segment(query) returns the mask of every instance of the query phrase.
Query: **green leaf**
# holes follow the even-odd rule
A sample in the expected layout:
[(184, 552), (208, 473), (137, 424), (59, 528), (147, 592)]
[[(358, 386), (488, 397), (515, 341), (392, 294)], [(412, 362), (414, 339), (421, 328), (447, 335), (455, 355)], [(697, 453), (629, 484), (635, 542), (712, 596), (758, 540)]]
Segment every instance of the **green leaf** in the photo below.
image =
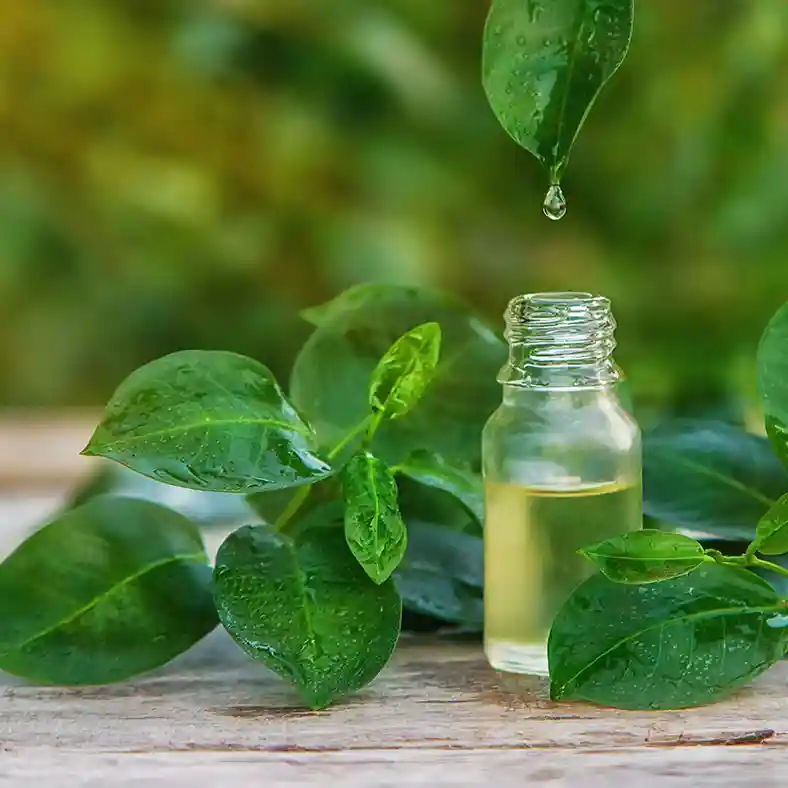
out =
[(657, 582), (687, 574), (701, 565), (705, 559), (705, 551), (700, 543), (684, 535), (656, 530), (642, 530), (624, 534), (583, 549), (581, 553), (596, 564), (607, 577), (617, 583), (638, 584)]
[(480, 629), (483, 621), (483, 546), (480, 538), (432, 523), (415, 520), (408, 520), (409, 541), (405, 556), (394, 577), (405, 607), (416, 612), (469, 628)]
[(401, 286), (369, 284), (358, 287), (310, 313), (319, 327), (306, 343), (295, 362), (291, 380), (291, 398), (298, 409), (310, 420), (323, 446), (331, 449), (369, 415), (369, 381), (381, 358), (400, 335), (430, 320), (439, 323), (442, 333), (441, 357), (431, 384), (418, 407), (401, 418), (383, 423), (376, 433), (370, 451), (393, 466), (418, 449), (434, 452), (450, 461), (478, 467), (480, 460), (480, 431), (492, 411), (500, 404), (501, 391), (495, 377), (508, 356), (506, 344), (463, 303), (443, 294)]
[(107, 406), (104, 418), (83, 454), (108, 457), (144, 475), (175, 486), (226, 493), (235, 493), (291, 487), (316, 481), (330, 474), (330, 467), (316, 453), (314, 435), (285, 398), (270, 371), (259, 362), (233, 353), (214, 351), (183, 351), (158, 359), (137, 370), (120, 385)]
[(602, 89), (622, 63), (628, 51), (633, 28), (634, 0), (494, 0), (485, 27), (483, 53), (483, 83), (492, 109), (507, 133), (521, 146), (534, 155), (550, 174), (551, 184), (559, 182), (581, 127)]
[(78, 508), (68, 511), (33, 534), (0, 565), (0, 670), (40, 683), (67, 685), (94, 685), (120, 681), (162, 665), (188, 649), (215, 627), (217, 620), (211, 594), (211, 574), (198, 528), (183, 516), (147, 501), (110, 497), (98, 497)]
[(434, 375), (440, 358), (441, 330), (437, 323), (425, 323), (407, 332), (397, 339), (385, 354), (372, 374), (369, 396), (370, 406), (386, 418), (393, 419), (400, 418), (410, 412), (422, 398)]
[(758, 387), (762, 400), (767, 433), (779, 457), (788, 467), (788, 304), (785, 304), (776, 314), (768, 325), (760, 341), (757, 358), (758, 378)]
[(397, 502), (397, 486), (394, 478), (386, 464), (366, 451), (352, 458), (342, 471), (342, 479), (345, 507), (345, 537), (351, 551), (370, 578), (377, 584), (385, 582), (401, 561), (407, 545), (407, 533)]
[(758, 524), (754, 545), (755, 551), (768, 555), (782, 555), (788, 553), (788, 494), (785, 494), (764, 516)]
[(654, 584), (635, 586), (615, 584), (599, 573), (580, 585), (555, 617), (549, 640), (550, 691), (552, 700), (582, 700), (623, 709), (673, 709), (700, 705), (722, 698), (782, 658), (786, 643), (784, 631), (774, 624), (785, 611), (785, 604), (766, 582), (747, 570), (707, 563), (689, 575)]
[(665, 424), (644, 437), (644, 512), (658, 520), (712, 536), (749, 541), (754, 537), (756, 524), (788, 488), (788, 473), (771, 451), (768, 441), (721, 422), (679, 420)]
[(448, 463), (440, 456), (427, 452), (420, 451), (412, 454), (397, 467), (399, 473), (424, 485), (444, 491), (456, 497), (481, 523), (484, 518), (484, 495), (482, 477), (468, 469), (457, 467)]
[(219, 550), (214, 574), (215, 596), (220, 620), (242, 649), (294, 684), (307, 705), (318, 710), (333, 700), (365, 686), (383, 669), (397, 642), (401, 618), (401, 602), (392, 581), (377, 586), (366, 575), (348, 551), (340, 529), (312, 528), (292, 537), (263, 526), (245, 526), (230, 535)]

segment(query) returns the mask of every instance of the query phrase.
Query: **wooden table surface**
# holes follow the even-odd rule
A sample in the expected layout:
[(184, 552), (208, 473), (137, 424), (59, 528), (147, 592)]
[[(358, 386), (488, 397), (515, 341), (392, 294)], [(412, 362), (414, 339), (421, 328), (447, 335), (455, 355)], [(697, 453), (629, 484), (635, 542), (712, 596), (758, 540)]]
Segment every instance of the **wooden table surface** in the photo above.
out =
[[(779, 786), (788, 778), (788, 663), (781, 664), (727, 702), (695, 710), (666, 713), (630, 713), (582, 705), (550, 703), (542, 680), (505, 676), (489, 670), (477, 645), (405, 637), (387, 670), (363, 692), (322, 712), (303, 711), (289, 686), (249, 659), (218, 630), (187, 654), (157, 672), (136, 681), (108, 687), (71, 689), (30, 686), (0, 674), (0, 786), (167, 786), (171, 788), (327, 785), (347, 786), (475, 785), (627, 786)], [(90, 422), (53, 423), (53, 430), (27, 430), (0, 420), (0, 557), (59, 505), (73, 483), (89, 470), (89, 462), (75, 458)]]

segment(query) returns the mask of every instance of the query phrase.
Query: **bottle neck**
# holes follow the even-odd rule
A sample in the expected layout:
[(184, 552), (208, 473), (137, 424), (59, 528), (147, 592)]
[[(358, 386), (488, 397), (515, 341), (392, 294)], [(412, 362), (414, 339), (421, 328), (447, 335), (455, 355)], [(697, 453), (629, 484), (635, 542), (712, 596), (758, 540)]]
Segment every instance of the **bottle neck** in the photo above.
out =
[(612, 387), (621, 380), (621, 373), (613, 359), (616, 325), (608, 299), (586, 293), (542, 293), (516, 297), (509, 303), (506, 313), (506, 338), (509, 343), (509, 359), (497, 379), (508, 389), (596, 389)]

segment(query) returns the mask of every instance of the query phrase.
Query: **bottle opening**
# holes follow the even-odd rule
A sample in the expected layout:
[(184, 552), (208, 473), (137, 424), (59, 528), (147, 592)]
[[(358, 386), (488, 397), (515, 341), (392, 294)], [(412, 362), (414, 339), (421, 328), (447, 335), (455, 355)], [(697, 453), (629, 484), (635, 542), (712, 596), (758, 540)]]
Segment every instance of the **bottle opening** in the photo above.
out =
[(616, 323), (613, 316), (609, 299), (592, 293), (567, 291), (534, 293), (518, 296), (510, 301), (505, 314), (506, 326), (505, 335), (510, 345), (510, 363), (503, 372), (503, 381), (523, 385), (547, 385), (549, 371), (566, 373), (563, 377), (572, 381), (569, 385), (583, 385), (589, 381), (602, 386), (618, 380), (619, 374), (611, 357), (616, 346), (615, 335)]

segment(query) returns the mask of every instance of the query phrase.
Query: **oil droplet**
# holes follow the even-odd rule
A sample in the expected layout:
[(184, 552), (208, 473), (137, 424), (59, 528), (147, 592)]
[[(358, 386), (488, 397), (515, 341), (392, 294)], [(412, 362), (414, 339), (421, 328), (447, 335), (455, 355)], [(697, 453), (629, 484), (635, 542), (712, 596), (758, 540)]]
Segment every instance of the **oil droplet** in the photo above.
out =
[(563, 192), (559, 184), (552, 184), (548, 190), (543, 205), (543, 211), (546, 217), (555, 221), (562, 219), (566, 215), (567, 209), (566, 199)]

